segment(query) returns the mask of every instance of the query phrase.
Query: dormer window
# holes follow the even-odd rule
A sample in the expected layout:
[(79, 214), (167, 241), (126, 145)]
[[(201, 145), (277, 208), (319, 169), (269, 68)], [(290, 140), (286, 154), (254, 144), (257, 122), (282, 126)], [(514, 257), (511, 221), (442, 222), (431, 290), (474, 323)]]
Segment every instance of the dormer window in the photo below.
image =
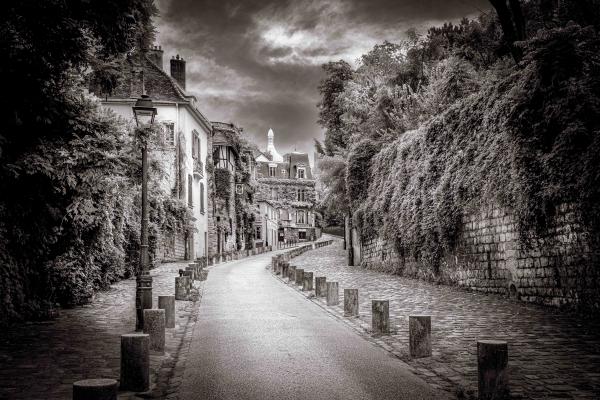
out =
[(305, 179), (305, 169), (303, 168), (298, 168), (298, 179)]

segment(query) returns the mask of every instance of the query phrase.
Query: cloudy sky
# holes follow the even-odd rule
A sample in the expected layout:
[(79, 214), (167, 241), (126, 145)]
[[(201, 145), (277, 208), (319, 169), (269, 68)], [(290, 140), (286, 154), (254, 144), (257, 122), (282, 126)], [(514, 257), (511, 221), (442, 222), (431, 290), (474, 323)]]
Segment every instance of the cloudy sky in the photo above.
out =
[(410, 27), (424, 32), (428, 26), (476, 15), (480, 9), (489, 10), (488, 2), (484, 0), (249, 0), (240, 1), (219, 0), (157, 0), (160, 11), (157, 42), (165, 49), (165, 67), (172, 55), (179, 54), (187, 61), (187, 89), (198, 97), (203, 112), (213, 121), (233, 122), (245, 130), (261, 148), (266, 147), (266, 135), (270, 126), (275, 132), (277, 149), (282, 153), (293, 150), (313, 152), (312, 138), (323, 139), (323, 132), (317, 123), (319, 94), (317, 87), (323, 76), (320, 66), (327, 61), (343, 59), (355, 66), (357, 59), (376, 44), (384, 41), (399, 42)]

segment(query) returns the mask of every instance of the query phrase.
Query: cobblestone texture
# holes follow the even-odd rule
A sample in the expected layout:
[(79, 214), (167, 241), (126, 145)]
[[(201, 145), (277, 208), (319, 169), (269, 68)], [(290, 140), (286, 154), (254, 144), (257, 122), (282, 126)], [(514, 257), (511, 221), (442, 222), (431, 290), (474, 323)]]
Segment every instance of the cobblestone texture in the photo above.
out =
[[(135, 278), (114, 283), (108, 291), (98, 293), (93, 301), (85, 306), (61, 311), (59, 317), (54, 321), (13, 325), (0, 334), (0, 399), (54, 400), (71, 398), (73, 381), (90, 378), (108, 378), (119, 379), (120, 369), (120, 334), (133, 332), (135, 328)], [(198, 302), (176, 301), (176, 328), (166, 330), (165, 355), (150, 354), (151, 376), (151, 392), (146, 395), (162, 399), (170, 393), (181, 373), (177, 366), (179, 355), (195, 319), (192, 317)], [(158, 306), (158, 295), (174, 295), (174, 277), (178, 275), (178, 269), (187, 267), (187, 263), (167, 263), (152, 271), (154, 307)], [(120, 392), (119, 399), (139, 398), (133, 393)], [(196, 289), (201, 291), (203, 284), (195, 282)]]
[[(340, 304), (329, 308), (325, 303), (325, 298), (315, 298), (314, 293), (301, 292), (372, 342), (384, 348), (406, 362), (412, 371), (430, 383), (460, 398), (475, 398), (477, 394), (477, 374), (476, 341), (480, 339), (508, 340), (511, 390), (513, 399), (600, 399), (600, 321), (563, 313), (551, 308), (512, 301), (499, 295), (476, 293), (453, 287), (443, 286), (346, 265), (345, 254), (341, 242), (311, 251), (290, 260), (290, 264), (314, 273), (315, 277), (326, 276), (328, 281), (339, 281)], [(433, 357), (411, 360), (408, 351), (408, 315), (431, 315)], [(371, 299), (390, 299), (391, 335), (375, 337), (371, 334)], [(358, 288), (360, 318), (343, 318), (343, 288)]]

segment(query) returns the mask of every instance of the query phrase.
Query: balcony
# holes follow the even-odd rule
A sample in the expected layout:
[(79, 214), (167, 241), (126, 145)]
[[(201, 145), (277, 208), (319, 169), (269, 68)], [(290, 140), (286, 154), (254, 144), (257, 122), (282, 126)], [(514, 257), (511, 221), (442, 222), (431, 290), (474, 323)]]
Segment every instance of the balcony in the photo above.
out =
[(201, 161), (197, 158), (193, 158), (193, 174), (201, 178), (204, 176), (204, 166), (202, 161)]

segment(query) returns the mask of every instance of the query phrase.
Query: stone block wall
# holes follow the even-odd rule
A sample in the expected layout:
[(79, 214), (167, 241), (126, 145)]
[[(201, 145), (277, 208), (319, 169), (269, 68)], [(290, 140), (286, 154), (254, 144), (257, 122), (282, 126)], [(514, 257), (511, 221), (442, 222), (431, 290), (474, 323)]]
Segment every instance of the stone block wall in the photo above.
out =
[(183, 233), (176, 233), (174, 234), (166, 234), (161, 237), (157, 244), (155, 256), (155, 260), (160, 262), (169, 261), (180, 260), (184, 259), (185, 255), (185, 239)]
[(596, 309), (600, 309), (600, 273), (597, 267), (597, 254), (592, 251), (588, 242), (589, 238), (576, 221), (575, 215), (567, 205), (559, 209), (554, 226), (541, 235), (530, 232), (531, 240), (522, 242), (514, 216), (509, 211), (495, 207), (464, 216), (459, 232), (457, 244), (451, 254), (446, 254), (437, 268), (411, 257), (403, 258), (399, 256), (393, 243), (376, 237), (358, 243), (361, 264), (365, 267), (406, 276), (462, 286), (473, 290), (507, 295), (524, 301), (553, 306), (578, 303)]

